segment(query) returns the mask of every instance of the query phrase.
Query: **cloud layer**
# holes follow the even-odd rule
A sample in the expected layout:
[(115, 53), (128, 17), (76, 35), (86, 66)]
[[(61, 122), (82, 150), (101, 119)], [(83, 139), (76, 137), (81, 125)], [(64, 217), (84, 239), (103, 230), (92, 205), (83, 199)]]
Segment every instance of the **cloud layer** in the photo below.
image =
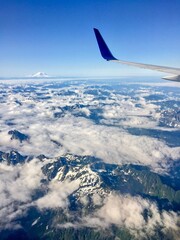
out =
[[(126, 87), (122, 87), (119, 91), (115, 90), (109, 90), (105, 84), (102, 88), (80, 85), (69, 85), (64, 87), (62, 83), (58, 84), (49, 83), (44, 85), (28, 85), (21, 86), (15, 85), (11, 85), (4, 89), (5, 95), (2, 101), (0, 112), (1, 117), (0, 121), (1, 125), (0, 140), (1, 150), (8, 151), (11, 149), (15, 149), (25, 155), (35, 155), (44, 154), (51, 157), (59, 156), (63, 153), (68, 152), (81, 155), (93, 155), (101, 158), (106, 162), (123, 164), (126, 163), (136, 163), (151, 166), (154, 171), (166, 171), (170, 162), (178, 159), (180, 155), (180, 147), (173, 148), (168, 146), (163, 140), (149, 136), (138, 136), (130, 134), (125, 127), (148, 128), (152, 129), (161, 128), (158, 126), (162, 105), (167, 101), (172, 98), (171, 94), (167, 97), (164, 93), (153, 89), (140, 87), (133, 92)], [(17, 140), (11, 140), (8, 131), (14, 129), (30, 136), (29, 142), (22, 143)], [(53, 115), (58, 112), (58, 118)], [(154, 96), (158, 99), (154, 102)], [(177, 102), (177, 96), (173, 99)], [(164, 127), (161, 127), (162, 132)]]
[[(55, 161), (56, 157), (68, 152), (83, 156), (88, 155), (97, 157), (108, 163), (124, 164), (128, 163), (149, 166), (154, 171), (160, 173), (167, 173), (170, 166), (180, 158), (180, 146), (170, 147), (167, 142), (159, 137), (155, 138), (149, 135), (139, 136), (129, 133), (128, 128), (158, 129), (172, 131), (168, 127), (163, 127), (159, 125), (161, 114), (167, 105), (176, 109), (179, 103), (179, 95), (172, 96), (171, 92), (150, 87), (135, 86), (129, 87), (117, 84), (113, 87), (110, 85), (93, 83), (87, 86), (83, 80), (80, 84), (75, 82), (61, 83), (48, 83), (42, 84), (38, 82), (33, 84), (25, 82), (17, 83), (10, 82), (9, 84), (1, 83), (2, 95), (0, 99), (1, 106), (0, 111), (0, 151), (16, 150), (24, 155), (32, 156), (32, 160), (21, 165), (10, 166), (0, 162), (0, 229), (20, 227), (15, 219), (26, 215), (29, 208), (34, 207), (42, 212), (47, 209), (63, 209), (67, 211), (69, 204), (68, 197), (79, 188), (79, 180), (59, 182), (57, 178), (49, 182), (40, 169), (47, 163)], [(156, 204), (141, 197), (134, 197), (127, 195), (110, 194), (103, 199), (97, 194), (92, 197), (95, 206), (100, 207), (93, 212), (84, 216), (80, 220), (59, 225), (59, 227), (76, 227), (109, 228), (113, 224), (119, 227), (128, 228), (133, 234), (142, 237), (148, 233), (152, 236), (158, 225), (165, 232), (170, 228), (178, 235), (179, 214), (172, 211), (159, 210)], [(15, 129), (29, 136), (28, 141), (21, 142), (17, 139), (12, 140), (8, 132)], [(43, 162), (36, 157), (41, 154), (51, 157)], [(81, 203), (87, 206), (88, 198), (82, 198)], [(44, 192), (40, 197), (35, 197), (36, 191)], [(177, 127), (173, 131), (179, 131)]]

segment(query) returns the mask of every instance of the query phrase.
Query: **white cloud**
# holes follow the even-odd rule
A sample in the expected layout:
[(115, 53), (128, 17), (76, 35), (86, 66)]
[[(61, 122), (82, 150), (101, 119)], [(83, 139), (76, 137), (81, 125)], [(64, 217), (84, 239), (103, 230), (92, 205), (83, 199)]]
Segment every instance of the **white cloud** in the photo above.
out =
[(150, 95), (150, 91), (146, 90), (144, 94), (144, 91), (137, 92), (137, 96), (132, 97), (127, 95), (127, 97), (121, 96), (115, 96), (113, 105), (106, 105), (103, 109), (103, 115), (105, 119), (101, 122), (105, 122), (107, 125), (109, 120), (111, 125), (114, 122), (115, 125), (122, 126), (136, 127), (145, 128), (153, 128), (157, 127), (159, 121), (160, 115), (160, 106), (154, 104), (150, 101), (146, 101), (144, 97), (148, 95)]
[[(97, 157), (102, 158), (105, 162), (121, 164), (126, 163), (138, 163), (151, 166), (154, 170), (165, 166), (170, 159), (178, 159), (180, 152), (180, 148), (170, 148), (164, 143), (156, 139), (144, 136), (135, 136), (131, 135), (124, 131), (118, 128), (96, 125), (89, 121), (82, 118), (76, 118), (68, 116), (68, 117), (58, 120), (58, 125), (59, 139), (63, 145), (66, 150), (71, 152), (75, 154), (84, 155), (93, 155)], [(51, 128), (52, 132), (58, 135), (55, 129)], [(56, 128), (55, 126), (52, 127)]]
[(50, 182), (46, 187), (45, 195), (43, 197), (39, 197), (37, 200), (33, 200), (33, 195), (36, 190), (45, 190), (45, 185), (40, 181), (46, 178), (43, 174), (41, 170), (42, 166), (51, 160), (47, 160), (44, 162), (42, 162), (38, 159), (34, 159), (29, 162), (23, 164), (19, 164), (15, 166), (7, 165), (4, 163), (0, 163), (0, 216), (0, 229), (4, 229), (8, 228), (12, 229), (21, 227), (16, 221), (16, 219), (26, 215), (28, 208), (34, 206), (41, 210), (48, 208), (61, 208), (65, 209), (69, 204), (68, 200), (68, 196), (76, 190), (79, 186), (79, 180), (69, 182), (67, 181), (63, 182), (55, 181)]
[(79, 180), (69, 182), (69, 181), (60, 182), (56, 181), (51, 181), (49, 184), (48, 189), (48, 193), (44, 196), (43, 197), (38, 199), (35, 203), (39, 209), (50, 208), (64, 208), (64, 209), (69, 205), (67, 197), (79, 188), (79, 184), (80, 184)]
[[(106, 100), (100, 100), (97, 106), (89, 96), (82, 93), (84, 89), (82, 86), (74, 88), (78, 95), (65, 96), (57, 93), (63, 89), (52, 89), (48, 91), (34, 85), (40, 92), (44, 92), (45, 96), (50, 96), (51, 98), (45, 101), (37, 98), (37, 92), (25, 92), (18, 94), (13, 93), (7, 97), (7, 101), (3, 103), (0, 110), (1, 120), (0, 145), (2, 151), (7, 151), (11, 149), (15, 149), (25, 155), (35, 155), (44, 154), (51, 157), (55, 157), (67, 152), (82, 155), (91, 155), (102, 158), (105, 162), (122, 164), (127, 163), (136, 163), (150, 166), (156, 171), (164, 171), (164, 168), (167, 168), (167, 162), (178, 159), (180, 154), (180, 148), (171, 148), (161, 141), (150, 137), (142, 136), (134, 136), (125, 131), (120, 128), (101, 125), (96, 125), (93, 121), (83, 118), (71, 116), (73, 115), (67, 112), (63, 118), (54, 118), (53, 113), (61, 110), (57, 107), (68, 106), (72, 106), (78, 103), (85, 103), (91, 107), (80, 109), (80, 111), (85, 111), (87, 116), (92, 108), (99, 107), (101, 103), (105, 103), (104, 111), (105, 121), (117, 125), (129, 126), (150, 127), (154, 128), (157, 124), (159, 116), (159, 107), (147, 101), (143, 98), (143, 94), (150, 94), (151, 90), (144, 92), (137, 92), (139, 98), (135, 99), (131, 98), (133, 97), (120, 95), (113, 93), (107, 101), (113, 101), (110, 105), (106, 104)], [(15, 129), (30, 136), (29, 142), (21, 143), (15, 140), (11, 141), (7, 131)], [(15, 126), (9, 126), (5, 123), (7, 119), (11, 119)], [(14, 100), (18, 98), (22, 101), (22, 105), (16, 104)], [(51, 140), (55, 140), (64, 146), (62, 147), (58, 146)], [(64, 87), (63, 91), (69, 89)]]
[(102, 199), (98, 193), (96, 193), (92, 195), (93, 204), (96, 205), (101, 205), (102, 203)]
[[(84, 217), (78, 222), (71, 222), (57, 225), (61, 228), (65, 228), (72, 227), (76, 228), (80, 227), (84, 227), (101, 228), (105, 229), (109, 228), (113, 224), (121, 228), (126, 228), (134, 235), (139, 239), (143, 238), (147, 236), (152, 236), (155, 232), (157, 227), (161, 228), (162, 231), (166, 233), (169, 229), (173, 234), (178, 237), (180, 220), (178, 214), (172, 211), (164, 211), (160, 212), (156, 204), (140, 197), (133, 197), (129, 195), (120, 195), (110, 194), (104, 201), (104, 205), (100, 209), (95, 211), (91, 214)], [(145, 209), (148, 213), (145, 219), (145, 213)]]
[[(11, 85), (1, 86), (6, 93), (1, 103), (0, 114), (0, 151), (7, 151), (14, 149), (25, 155), (35, 155), (44, 154), (53, 158), (67, 152), (80, 155), (91, 155), (101, 158), (104, 162), (121, 164), (130, 163), (145, 165), (150, 166), (154, 171), (161, 172), (165, 172), (171, 162), (179, 158), (180, 154), (180, 147), (173, 148), (166, 145), (163, 141), (144, 136), (135, 136), (120, 128), (113, 126), (98, 125), (89, 119), (74, 117), (72, 112), (66, 112), (64, 117), (55, 119), (53, 114), (65, 106), (73, 106), (76, 104), (83, 104), (88, 107), (75, 110), (85, 113), (88, 118), (92, 109), (101, 108), (106, 122), (127, 127), (135, 127), (153, 128), (157, 127), (160, 114), (160, 107), (148, 101), (144, 98), (153, 92), (150, 90), (143, 90), (135, 93), (136, 99), (127, 95), (120, 95), (113, 92), (107, 100), (97, 100), (91, 95), (84, 94), (84, 86), (69, 87), (61, 89), (48, 89), (48, 85), (41, 86), (33, 84), (37, 91), (24, 91), (21, 93), (14, 93), (12, 82), (8, 82)], [(2, 229), (10, 227), (20, 227), (14, 221), (19, 216), (23, 216), (26, 212), (29, 206), (35, 206), (42, 210), (48, 208), (56, 208), (61, 207), (65, 209), (68, 205), (68, 196), (80, 186), (78, 181), (61, 183), (57, 181), (52, 181), (47, 187), (47, 193), (42, 197), (33, 202), (32, 197), (35, 190), (41, 188), (41, 179), (44, 178), (40, 168), (45, 164), (34, 158), (33, 160), (22, 165), (8, 166), (2, 162), (0, 165), (0, 222), (0, 226)], [(177, 230), (178, 217), (177, 213), (165, 211), (159, 212), (157, 206), (153, 203), (139, 197), (121, 196), (111, 195), (105, 200), (104, 204), (99, 210), (83, 219), (83, 223), (66, 223), (66, 227), (71, 226), (75, 226), (108, 227), (112, 224), (120, 226), (124, 226), (136, 232), (141, 231), (153, 232), (157, 223), (165, 229), (171, 228)], [(17, 140), (11, 140), (7, 131), (15, 129), (30, 136), (30, 141), (21, 143)], [(97, 195), (93, 195), (92, 199), (95, 205), (102, 205), (102, 199)], [(142, 216), (145, 208), (153, 214), (146, 222)], [(66, 96), (62, 93), (69, 89), (74, 90), (77, 94)], [(50, 99), (43, 100), (38, 98), (37, 94), (43, 94), (44, 97), (50, 97)], [(81, 200), (85, 204), (89, 203), (85, 198)], [(59, 142), (63, 147), (57, 145), (52, 140)], [(7, 121), (9, 122), (15, 125), (7, 125)], [(29, 86), (27, 81), (25, 88)], [(16, 99), (22, 103), (17, 103)]]
[[(0, 200), (1, 198), (0, 205), (0, 228), (12, 227), (13, 225), (13, 221), (16, 217), (21, 216), (25, 214), (29, 204), (31, 203), (33, 194), (36, 189), (40, 188), (41, 184), (40, 180), (44, 177), (41, 170), (42, 164), (37, 158), (31, 161), (21, 165), (9, 166), (4, 163), (0, 163)], [(15, 223), (14, 227), (16, 227)]]
[[(173, 230), (178, 231), (178, 221), (180, 220), (175, 212), (171, 212), (163, 211), (160, 213), (156, 205), (149, 201), (145, 200), (140, 197), (132, 197), (128, 195), (125, 196), (121, 195), (120, 196), (116, 195), (110, 195), (106, 200), (104, 206), (93, 215), (93, 218), (89, 217), (86, 218), (87, 222), (87, 225), (91, 225), (96, 227), (99, 221), (100, 226), (105, 228), (113, 224), (117, 225), (121, 227), (125, 227), (134, 233), (140, 231), (140, 234), (152, 234), (157, 226), (163, 227), (165, 231), (170, 228)], [(145, 209), (149, 210), (149, 215), (146, 221), (144, 218), (143, 215)]]

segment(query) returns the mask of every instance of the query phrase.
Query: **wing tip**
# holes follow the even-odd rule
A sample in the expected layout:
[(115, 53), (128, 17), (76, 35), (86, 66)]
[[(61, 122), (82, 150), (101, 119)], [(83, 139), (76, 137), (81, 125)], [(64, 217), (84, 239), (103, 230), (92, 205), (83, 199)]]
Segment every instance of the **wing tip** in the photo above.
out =
[(119, 60), (115, 58), (109, 49), (100, 32), (97, 28), (93, 28), (96, 38), (99, 48), (101, 54), (103, 58), (107, 60), (108, 61), (115, 60)]

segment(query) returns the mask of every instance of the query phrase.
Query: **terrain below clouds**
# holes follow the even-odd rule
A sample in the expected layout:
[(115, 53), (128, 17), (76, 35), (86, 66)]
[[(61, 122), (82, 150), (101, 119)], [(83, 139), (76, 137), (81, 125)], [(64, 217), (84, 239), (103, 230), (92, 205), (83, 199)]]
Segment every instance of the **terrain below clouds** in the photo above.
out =
[(116, 80), (60, 81), (56, 80), (52, 81), (25, 82), (16, 80), (7, 81), (0, 81), (1, 92), (0, 103), (0, 176), (1, 180), (0, 191), (1, 198), (0, 215), (0, 224), (2, 240), (12, 236), (38, 237), (48, 239), (57, 238), (60, 234), (66, 239), (78, 239), (86, 235), (88, 239), (112, 239), (116, 237), (120, 239), (146, 239), (146, 236), (158, 239), (178, 239), (179, 227), (180, 193), (179, 185), (180, 181), (180, 112), (180, 99), (178, 90), (172, 86), (134, 84), (130, 82), (126, 84)]

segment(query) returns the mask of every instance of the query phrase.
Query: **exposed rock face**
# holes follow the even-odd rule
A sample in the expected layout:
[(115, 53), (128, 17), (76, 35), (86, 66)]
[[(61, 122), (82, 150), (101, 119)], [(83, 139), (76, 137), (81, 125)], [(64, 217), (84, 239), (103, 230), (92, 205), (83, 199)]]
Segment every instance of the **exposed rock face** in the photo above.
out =
[(16, 130), (11, 130), (7, 133), (10, 135), (11, 135), (11, 140), (15, 140), (14, 139), (18, 140), (22, 143), (24, 141), (28, 141), (29, 140), (29, 136), (20, 132)]

